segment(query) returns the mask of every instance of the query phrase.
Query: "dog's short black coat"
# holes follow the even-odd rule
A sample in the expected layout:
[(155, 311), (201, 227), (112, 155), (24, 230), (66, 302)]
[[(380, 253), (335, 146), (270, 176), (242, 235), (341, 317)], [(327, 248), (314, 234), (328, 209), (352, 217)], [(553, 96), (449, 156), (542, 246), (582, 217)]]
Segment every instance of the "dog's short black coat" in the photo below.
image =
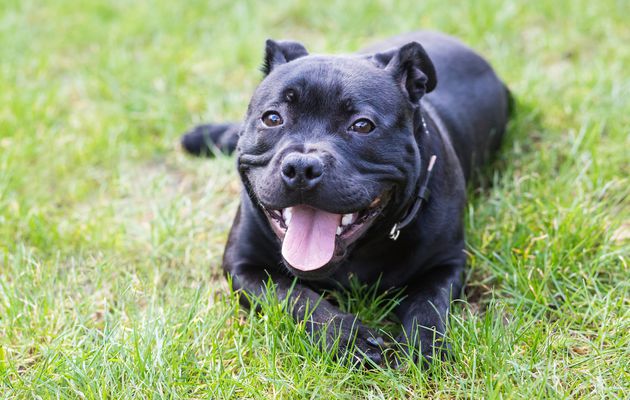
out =
[[(267, 41), (263, 70), (265, 77), (254, 93), (243, 123), (201, 125), (182, 137), (183, 147), (193, 154), (211, 153), (215, 148), (228, 153), (237, 150), (239, 171), (244, 187), (241, 202), (230, 233), (223, 260), (223, 268), (231, 276), (234, 288), (258, 296), (270, 278), (280, 299), (290, 296), (291, 312), (298, 321), (309, 317), (308, 328), (314, 334), (325, 334), (330, 344), (336, 336), (343, 351), (354, 341), (357, 359), (369, 358), (379, 364), (382, 360), (382, 340), (353, 316), (340, 311), (335, 305), (319, 297), (322, 290), (347, 287), (351, 276), (368, 285), (378, 283), (381, 290), (401, 287), (405, 296), (395, 310), (403, 326), (398, 342), (408, 349), (418, 349), (427, 360), (444, 349), (442, 339), (450, 300), (461, 292), (466, 261), (462, 218), (466, 197), (466, 183), (472, 173), (485, 163), (500, 144), (509, 116), (510, 93), (483, 58), (451, 37), (431, 32), (418, 32), (392, 38), (355, 55), (335, 56), (309, 55), (301, 43)], [(303, 204), (330, 213), (364, 215), (358, 237), (336, 237), (334, 257), (319, 269), (295, 268), (284, 259), (281, 252), (284, 224), (280, 210)], [(424, 181), (432, 155), (436, 160), (428, 186), (431, 196), (394, 241), (389, 235), (394, 225), (408, 216)], [(307, 309), (316, 306), (307, 317)]]

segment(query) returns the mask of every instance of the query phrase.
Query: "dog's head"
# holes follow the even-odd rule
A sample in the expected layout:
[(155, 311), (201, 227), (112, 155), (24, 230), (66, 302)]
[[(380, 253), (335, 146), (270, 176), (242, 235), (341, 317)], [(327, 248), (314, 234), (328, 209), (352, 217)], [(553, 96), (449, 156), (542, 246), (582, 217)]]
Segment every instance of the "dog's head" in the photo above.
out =
[(388, 52), (367, 56), (310, 56), (300, 43), (267, 40), (263, 70), (265, 77), (252, 97), (238, 144), (240, 173), (249, 196), (267, 217), (273, 230), (282, 242), (282, 255), (293, 273), (304, 278), (324, 276), (332, 272), (346, 255), (349, 248), (371, 228), (391, 226), (409, 204), (420, 175), (420, 157), (416, 135), (419, 121), (418, 114), (420, 98), (436, 86), (435, 68), (421, 45), (414, 42)]

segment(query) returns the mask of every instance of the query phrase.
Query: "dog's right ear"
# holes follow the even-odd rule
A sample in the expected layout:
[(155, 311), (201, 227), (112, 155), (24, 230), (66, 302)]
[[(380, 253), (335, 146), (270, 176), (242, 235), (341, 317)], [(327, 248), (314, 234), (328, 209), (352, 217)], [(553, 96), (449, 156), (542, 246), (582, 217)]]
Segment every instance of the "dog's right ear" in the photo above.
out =
[(418, 42), (411, 42), (399, 48), (380, 53), (374, 54), (371, 58), (374, 63), (379, 67), (388, 71), (400, 82), (403, 89), (407, 94), (413, 103), (417, 103), (423, 95), (430, 92), (436, 87), (437, 79), (435, 68), (430, 58), (423, 47)]
[(277, 66), (291, 61), (298, 58), (308, 55), (308, 53), (304, 46), (300, 43), (292, 41), (276, 41), (269, 39), (266, 42), (264, 63), (261, 69), (265, 76), (266, 76)]

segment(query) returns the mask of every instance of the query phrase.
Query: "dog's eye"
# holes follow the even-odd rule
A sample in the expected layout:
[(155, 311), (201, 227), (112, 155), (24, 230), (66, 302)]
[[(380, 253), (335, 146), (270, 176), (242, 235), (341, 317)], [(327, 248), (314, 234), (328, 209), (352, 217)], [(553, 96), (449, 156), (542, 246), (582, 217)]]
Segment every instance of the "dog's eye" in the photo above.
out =
[(277, 112), (273, 111), (268, 111), (263, 114), (263, 115), (261, 119), (264, 125), (268, 127), (275, 127), (283, 124), (283, 120), (282, 118)]
[(374, 124), (369, 120), (364, 118), (363, 118), (354, 122), (349, 129), (352, 131), (359, 133), (366, 134), (372, 132), (375, 128)]

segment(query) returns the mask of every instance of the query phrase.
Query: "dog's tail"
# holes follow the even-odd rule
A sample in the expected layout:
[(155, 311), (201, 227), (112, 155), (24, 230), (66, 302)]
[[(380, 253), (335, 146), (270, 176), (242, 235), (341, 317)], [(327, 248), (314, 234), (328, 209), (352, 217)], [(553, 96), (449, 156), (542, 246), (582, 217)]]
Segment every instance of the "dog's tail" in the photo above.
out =
[(195, 127), (183, 135), (180, 140), (183, 149), (190, 154), (203, 157), (213, 157), (218, 153), (231, 154), (235, 151), (241, 124), (239, 123), (224, 123), (220, 124), (203, 124)]
[(515, 99), (512, 93), (509, 88), (505, 85), (504, 84), (505, 93), (506, 91), (507, 103), (507, 114), (508, 118), (512, 117), (514, 113), (515, 109)]

